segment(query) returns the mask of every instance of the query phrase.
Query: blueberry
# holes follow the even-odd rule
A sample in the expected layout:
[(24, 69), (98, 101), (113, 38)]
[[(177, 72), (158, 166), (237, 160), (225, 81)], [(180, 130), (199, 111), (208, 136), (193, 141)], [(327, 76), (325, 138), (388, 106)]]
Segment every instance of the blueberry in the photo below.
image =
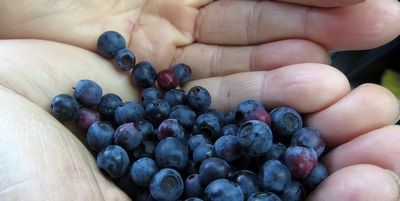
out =
[(247, 170), (239, 170), (235, 172), (230, 176), (230, 180), (237, 184), (241, 189), (244, 195), (245, 200), (246, 199), (252, 194), (260, 191), (259, 187), (258, 176), (254, 172)]
[(221, 129), (220, 131), (222, 136), (227, 135), (237, 135), (238, 129), (239, 131), (239, 126), (235, 124), (226, 124), (228, 125), (224, 125)]
[(215, 157), (216, 156), (216, 152), (213, 144), (204, 143), (197, 146), (194, 150), (192, 154), (193, 161), (197, 163), (201, 163), (202, 162), (206, 159), (211, 157)]
[(272, 159), (263, 164), (260, 170), (259, 175), (259, 179), (261, 190), (267, 191), (282, 192), (290, 185), (292, 177), (291, 173), (287, 166), (278, 160)]
[(113, 140), (114, 131), (115, 131), (110, 122), (101, 121), (97, 121), (89, 126), (89, 127), (86, 134), (86, 141), (90, 148), (94, 150), (95, 151), (100, 151), (108, 146), (112, 144)]
[(155, 84), (157, 76), (157, 72), (155, 68), (151, 63), (144, 61), (143, 61), (136, 64), (133, 71), (132, 70), (131, 77), (132, 79), (137, 86), (143, 88), (147, 88), (151, 87)]
[(172, 137), (167, 137), (159, 142), (155, 150), (155, 159), (160, 168), (164, 168), (168, 167), (169, 168), (183, 169), (188, 164), (189, 158), (189, 151), (187, 147), (180, 141), (176, 138)]
[(74, 96), (78, 102), (85, 106), (91, 106), (96, 105), (99, 103), (102, 96), (102, 89), (99, 84), (91, 80), (85, 79), (78, 81), (75, 87), (74, 88)]
[(158, 99), (162, 99), (163, 96), (160, 90), (156, 88), (152, 87), (149, 87), (144, 89), (141, 94), (142, 105), (145, 107), (147, 106), (147, 104), (153, 101)]
[(185, 201), (203, 201), (203, 199), (196, 197), (191, 197), (184, 200)]
[(151, 140), (153, 136), (154, 131), (154, 127), (148, 120), (144, 119), (140, 119), (139, 121), (135, 122), (139, 130), (142, 132), (143, 136), (143, 140)]
[(138, 186), (147, 187), (150, 185), (150, 181), (154, 174), (158, 172), (159, 168), (154, 160), (148, 157), (144, 157), (135, 161), (132, 165), (130, 169), (130, 176), (134, 183), (138, 185)]
[(169, 69), (164, 69), (166, 70), (159, 71), (157, 74), (157, 83), (160, 88), (165, 91), (176, 88), (178, 86), (178, 82), (179, 82), (177, 74), (173, 70)]
[(206, 185), (210, 183), (212, 181), (221, 178), (226, 178), (228, 175), (230, 170), (230, 166), (225, 160), (215, 157), (211, 157), (206, 159), (200, 164), (199, 170), (199, 174), (201, 182)]
[(122, 147), (128, 151), (131, 151), (138, 147), (142, 141), (143, 135), (141, 131), (140, 131), (135, 123), (129, 122), (131, 123), (125, 123), (119, 126), (115, 131), (113, 136), (114, 140), (114, 143)]
[(181, 63), (177, 64), (172, 67), (172, 70), (176, 73), (178, 78), (179, 84), (183, 84), (189, 81), (190, 81), (191, 77), (191, 69), (188, 65)]
[(169, 114), (169, 118), (177, 119), (177, 120), (184, 128), (188, 130), (192, 129), (194, 123), (196, 118), (197, 117), (195, 112), (190, 108), (186, 106), (182, 105), (177, 105), (173, 107), (172, 107), (171, 111)]
[(319, 131), (316, 129), (308, 127), (303, 127), (294, 133), (291, 140), (291, 145), (295, 145), (304, 146), (312, 148), (316, 152), (318, 156), (322, 155), (325, 149), (325, 143), (321, 136)]
[(115, 121), (114, 120), (114, 112), (116, 107), (123, 105), (123, 102), (121, 98), (117, 95), (113, 93), (109, 93), (104, 95), (103, 95), (99, 102), (97, 107), (100, 114), (103, 120)]
[(316, 153), (312, 148), (300, 146), (291, 146), (287, 148), (285, 156), (285, 162), (294, 177), (299, 178), (303, 178), (308, 176), (313, 170), (317, 164), (318, 160), (317, 154)]
[(182, 195), (184, 191), (184, 184), (183, 180), (181, 176), (176, 170), (169, 168), (164, 168), (157, 172), (152, 178), (150, 184), (150, 192), (153, 198), (157, 200), (168, 201), (175, 201), (179, 199)]
[(117, 52), (117, 51), (121, 49), (126, 48), (126, 42), (123, 36), (117, 32), (113, 31), (107, 31), (103, 33), (102, 33), (98, 39), (97, 44), (97, 48), (100, 54), (105, 57), (109, 59), (113, 59)]
[(61, 121), (70, 121), (74, 119), (78, 116), (79, 112), (79, 107), (78, 103), (75, 98), (67, 94), (59, 94), (52, 99), (51, 106), (51, 112), (55, 117)]
[(306, 189), (306, 190), (311, 191), (324, 180), (328, 177), (328, 171), (324, 165), (322, 163), (318, 162), (316, 166), (312, 172), (307, 176), (306, 177), (301, 179), (300, 181)]
[(303, 124), (302, 119), (299, 113), (293, 109), (288, 107), (279, 107), (274, 109), (270, 112), (271, 120), (271, 128), (274, 134), (274, 135), (283, 140), (286, 140), (291, 138), (296, 131), (302, 128)]
[(145, 112), (145, 111), (142, 105), (138, 103), (134, 102), (125, 102), (124, 104), (119, 106), (115, 108), (114, 112), (114, 116), (115, 122), (119, 125), (130, 122), (136, 122), (143, 118), (144, 118)]
[(95, 122), (100, 120), (100, 116), (99, 112), (95, 110), (90, 108), (83, 107), (79, 109), (79, 113), (77, 117), (75, 119), (75, 123), (77, 126), (79, 128), (85, 131), (87, 131), (87, 130), (91, 124)]
[(167, 119), (171, 110), (171, 107), (168, 102), (163, 99), (156, 99), (147, 104), (145, 109), (146, 117), (153, 125), (154, 127), (158, 127), (159, 124), (166, 119)]
[(239, 138), (235, 135), (225, 135), (227, 136), (222, 136), (217, 139), (214, 144), (215, 152), (217, 156), (229, 162), (235, 160), (241, 156), (242, 152), (242, 147), (239, 141)]
[(225, 116), (222, 111), (221, 111), (217, 109), (209, 109), (203, 112), (207, 114), (211, 114), (213, 115), (217, 118), (220, 125), (220, 127), (224, 126), (225, 122)]
[(293, 180), (288, 188), (286, 188), (281, 196), (282, 200), (285, 201), (303, 201), (305, 197), (305, 190), (303, 186), (299, 181), (295, 180)]
[(192, 174), (187, 177), (184, 182), (185, 186), (184, 191), (184, 195), (187, 197), (202, 197), (204, 189), (202, 183), (201, 183), (199, 174)]
[(134, 68), (136, 62), (136, 58), (133, 52), (130, 50), (126, 48), (124, 48), (119, 50), (118, 50), (114, 57), (114, 62), (117, 68), (123, 71), (128, 71)]
[(273, 143), (273, 139), (272, 132), (270, 128), (267, 124), (262, 121), (258, 120), (249, 120), (240, 126), (237, 135), (239, 139), (239, 143), (241, 144), (243, 148), (245, 153), (254, 156), (260, 156), (268, 152), (271, 148)]
[(211, 96), (207, 89), (204, 88), (200, 86), (194, 86), (188, 91), (187, 98), (187, 103), (193, 110), (199, 112), (203, 112), (210, 108), (211, 102)]
[(273, 143), (271, 148), (268, 152), (257, 158), (258, 161), (262, 163), (264, 163), (269, 160), (274, 159), (279, 160), (282, 162), (286, 161), (285, 160), (285, 155), (287, 147), (283, 144), (279, 142), (275, 143)]
[(172, 89), (168, 91), (167, 91), (164, 96), (164, 98), (173, 108), (176, 105), (181, 105), (185, 104), (187, 96), (185, 92), (185, 91), (178, 89)]
[(117, 178), (121, 177), (126, 174), (129, 164), (129, 158), (127, 153), (122, 147), (115, 145), (110, 145), (105, 148), (99, 152), (96, 159), (98, 167), (104, 170), (112, 178)]
[(243, 201), (244, 199), (244, 195), (240, 187), (236, 184), (226, 179), (217, 179), (208, 184), (204, 192), (204, 200), (207, 201)]
[(160, 140), (164, 139), (168, 137), (174, 137), (184, 142), (185, 138), (185, 133), (184, 129), (179, 123), (176, 119), (165, 119), (165, 120), (161, 122), (157, 129), (158, 130), (157, 135), (158, 139)]
[(235, 120), (240, 123), (247, 122), (245, 121), (252, 120), (258, 120), (262, 121), (268, 125), (272, 124), (271, 123), (270, 115), (269, 114), (265, 109), (261, 102), (257, 100), (250, 99), (250, 100), (243, 101), (237, 105), (235, 112)]
[(199, 146), (201, 144), (209, 144), (211, 143), (210, 140), (203, 135), (201, 134), (198, 134), (190, 136), (187, 142), (189, 149), (189, 150), (193, 152), (197, 146)]
[(282, 200), (279, 196), (272, 192), (258, 192), (253, 194), (246, 200), (249, 201), (282, 201)]
[(217, 139), (220, 135), (220, 127), (218, 119), (213, 115), (212, 114), (202, 113), (204, 114), (200, 114), (196, 119), (194, 123), (193, 129), (197, 132), (202, 134), (208, 138), (209, 138), (212, 140), (213, 140)]

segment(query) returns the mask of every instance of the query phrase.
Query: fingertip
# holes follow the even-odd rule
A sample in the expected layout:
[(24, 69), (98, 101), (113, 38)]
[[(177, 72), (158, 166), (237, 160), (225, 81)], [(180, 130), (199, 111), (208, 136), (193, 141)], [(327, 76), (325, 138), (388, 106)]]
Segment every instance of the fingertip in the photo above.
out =
[(360, 165), (348, 166), (333, 173), (316, 188), (307, 199), (307, 201), (331, 201), (335, 200), (348, 201), (360, 200), (367, 201), (392, 201), (399, 200), (399, 194), (400, 194), (397, 176), (392, 172), (377, 166), (364, 164)]

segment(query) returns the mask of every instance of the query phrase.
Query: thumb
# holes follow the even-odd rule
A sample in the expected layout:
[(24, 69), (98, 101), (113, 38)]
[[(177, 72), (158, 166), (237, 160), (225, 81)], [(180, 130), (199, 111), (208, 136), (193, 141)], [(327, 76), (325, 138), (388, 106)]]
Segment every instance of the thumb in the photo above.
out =
[(399, 180), (397, 175), (389, 170), (381, 168), (377, 166), (364, 164), (360, 165), (349, 166), (335, 172), (322, 182), (307, 199), (307, 201), (331, 201), (335, 200), (348, 201), (360, 200), (365, 201), (395, 201), (399, 200), (400, 191), (399, 190)]

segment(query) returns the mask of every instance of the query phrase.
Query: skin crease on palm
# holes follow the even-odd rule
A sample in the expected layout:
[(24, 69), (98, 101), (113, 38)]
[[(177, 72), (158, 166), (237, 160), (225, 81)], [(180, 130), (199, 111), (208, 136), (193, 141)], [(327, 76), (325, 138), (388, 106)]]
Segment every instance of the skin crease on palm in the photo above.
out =
[[(398, 118), (399, 102), (389, 91), (377, 85), (365, 84), (351, 91), (346, 77), (329, 65), (328, 49), (363, 49), (376, 47), (392, 40), (400, 33), (400, 4), (395, 0), (342, 1), (297, 0), (275, 1), (240, 1), (224, 0), (220, 1), (194, 0), (151, 0), (79, 1), (75, 0), (55, 1), (18, 1), (4, 0), (0, 6), (0, 39), (0, 78), (0, 200), (130, 200), (127, 196), (110, 182), (96, 167), (94, 157), (80, 140), (85, 136), (69, 123), (61, 124), (48, 112), (51, 98), (60, 93), (72, 93), (72, 88), (77, 80), (85, 78), (94, 80), (102, 86), (105, 93), (116, 93), (126, 100), (137, 100), (139, 92), (131, 83), (128, 74), (116, 71), (112, 63), (96, 54), (96, 40), (101, 33), (107, 30), (115, 30), (123, 34), (139, 60), (149, 60), (159, 69), (167, 68), (174, 63), (183, 62), (192, 66), (194, 80), (186, 85), (185, 90), (195, 85), (201, 85), (209, 89), (213, 97), (213, 107), (229, 112), (242, 99), (255, 98), (261, 100), (270, 109), (282, 105), (290, 106), (305, 114), (307, 125), (320, 129), (330, 151), (322, 158), (332, 175), (311, 194), (308, 200), (381, 201), (398, 201), (400, 192), (393, 173), (400, 174), (400, 149), (398, 145), (400, 128), (391, 124)], [(303, 5), (321, 6), (309, 7)]]

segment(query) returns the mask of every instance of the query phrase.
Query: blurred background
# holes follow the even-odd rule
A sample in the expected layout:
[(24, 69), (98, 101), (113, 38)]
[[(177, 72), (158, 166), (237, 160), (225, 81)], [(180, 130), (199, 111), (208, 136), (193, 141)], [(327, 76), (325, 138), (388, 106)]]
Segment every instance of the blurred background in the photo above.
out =
[[(371, 50), (355, 51), (347, 51), (331, 52), (332, 65), (342, 71), (350, 81), (352, 88), (356, 87), (364, 83), (374, 83), (382, 85), (394, 93), (400, 101), (400, 36), (386, 45)], [(400, 121), (396, 123), (400, 125)]]

